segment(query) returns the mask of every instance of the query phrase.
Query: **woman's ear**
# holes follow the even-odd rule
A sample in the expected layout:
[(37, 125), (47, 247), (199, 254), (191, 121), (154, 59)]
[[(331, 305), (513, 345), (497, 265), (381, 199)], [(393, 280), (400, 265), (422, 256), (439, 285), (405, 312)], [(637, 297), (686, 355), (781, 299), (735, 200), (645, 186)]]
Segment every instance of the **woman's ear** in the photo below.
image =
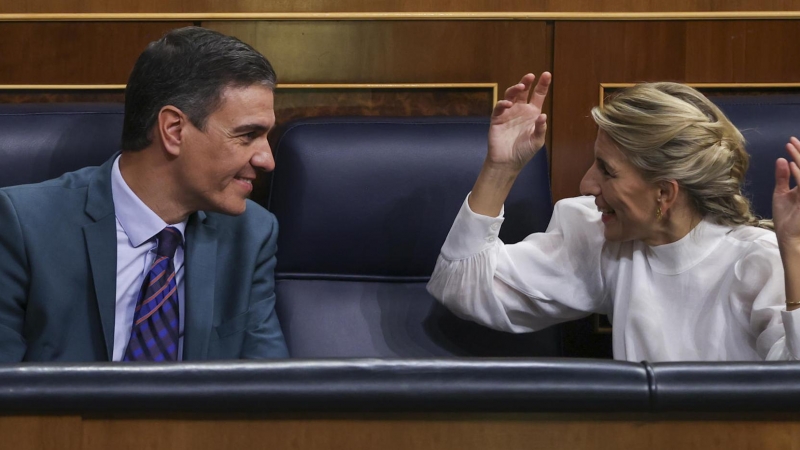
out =
[(666, 214), (674, 205), (678, 198), (680, 187), (676, 180), (670, 180), (668, 181), (663, 181), (658, 183), (658, 187), (659, 187), (657, 200), (661, 209), (663, 214)]
[(159, 138), (165, 151), (173, 156), (179, 156), (183, 140), (182, 130), (187, 124), (187, 117), (177, 108), (171, 105), (166, 105), (159, 111), (157, 123), (158, 138)]

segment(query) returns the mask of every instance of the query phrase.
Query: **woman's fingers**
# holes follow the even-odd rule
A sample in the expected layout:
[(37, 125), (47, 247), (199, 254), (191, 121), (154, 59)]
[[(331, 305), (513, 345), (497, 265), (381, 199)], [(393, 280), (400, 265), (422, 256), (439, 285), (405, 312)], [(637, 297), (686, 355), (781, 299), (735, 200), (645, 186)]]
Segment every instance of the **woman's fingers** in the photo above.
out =
[(536, 76), (530, 73), (522, 77), (519, 83), (508, 88), (505, 92), (504, 99), (514, 102), (526, 103), (528, 101), (529, 91), (532, 84)]
[(786, 159), (782, 158), (778, 158), (776, 162), (775, 177), (775, 186), (774, 193), (779, 195), (789, 191), (789, 182), (790, 172), (789, 165)]
[(790, 138), (790, 142), (786, 144), (787, 151), (795, 162), (800, 162), (800, 141), (794, 136)]
[(530, 101), (530, 103), (537, 107), (541, 111), (543, 107), (543, 104), (547, 96), (552, 78), (552, 75), (548, 72), (543, 72), (540, 77), (533, 91)]
[[(800, 167), (798, 167), (797, 163), (793, 161), (788, 165), (791, 170), (792, 175), (796, 183), (800, 181)], [(787, 181), (787, 190), (788, 188), (788, 179)]]
[(496, 104), (492, 114), (494, 117), (501, 115), (506, 109), (510, 108), (513, 104), (511, 101), (507, 100), (500, 100)]
[(544, 139), (545, 133), (546, 135), (547, 126), (546, 122), (547, 118), (546, 114), (542, 114), (535, 120), (535, 128), (533, 136), (535, 141), (536, 140)]

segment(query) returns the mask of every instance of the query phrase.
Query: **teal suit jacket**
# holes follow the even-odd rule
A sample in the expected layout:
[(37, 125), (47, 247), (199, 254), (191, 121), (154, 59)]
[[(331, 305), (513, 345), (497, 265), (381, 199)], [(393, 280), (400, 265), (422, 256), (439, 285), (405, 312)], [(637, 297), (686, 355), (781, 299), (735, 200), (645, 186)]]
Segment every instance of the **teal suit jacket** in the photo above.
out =
[[(17, 186), (0, 189), (0, 362), (39, 361), (110, 361), (112, 357), (116, 298), (116, 219), (111, 190), (112, 158), (102, 166), (86, 168), (40, 184)], [(183, 360), (192, 360), (288, 357), (288, 352), (275, 311), (274, 276), (277, 224), (273, 215), (248, 199), (246, 212), (238, 217), (200, 211), (191, 215), (186, 226), (184, 279), (185, 307)]]

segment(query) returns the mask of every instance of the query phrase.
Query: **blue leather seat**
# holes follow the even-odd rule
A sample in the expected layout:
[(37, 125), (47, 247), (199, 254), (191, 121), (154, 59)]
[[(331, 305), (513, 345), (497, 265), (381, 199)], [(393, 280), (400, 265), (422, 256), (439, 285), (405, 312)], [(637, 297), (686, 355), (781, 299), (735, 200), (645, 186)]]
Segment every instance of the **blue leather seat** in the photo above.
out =
[[(296, 357), (417, 357), (458, 355), (487, 356), (551, 356), (560, 354), (559, 328), (521, 335), (497, 332), (460, 319), (445, 310), (424, 290), (443, 242), (460, 207), (475, 180), (486, 153), (488, 118), (374, 118), (330, 118), (303, 120), (289, 124), (276, 147), (276, 164), (267, 207), (277, 215), (280, 226), (276, 274), (277, 308), (291, 354)], [(552, 212), (546, 152), (542, 151), (520, 176), (506, 204), (506, 219), (500, 237), (506, 242), (517, 242), (532, 232), (545, 230)]]
[(88, 103), (84, 104), (0, 104), (0, 187), (41, 182), (84, 167), (100, 165), (120, 149), (123, 112), (123, 104)]
[(747, 141), (747, 151), (751, 155), (750, 166), (746, 176), (745, 194), (751, 199), (756, 214), (764, 218), (772, 218), (772, 194), (774, 187), (775, 160), (780, 157), (787, 157), (785, 146), (791, 135), (800, 136), (800, 95), (773, 95), (755, 94), (751, 95), (721, 96), (710, 97), (739, 129)]

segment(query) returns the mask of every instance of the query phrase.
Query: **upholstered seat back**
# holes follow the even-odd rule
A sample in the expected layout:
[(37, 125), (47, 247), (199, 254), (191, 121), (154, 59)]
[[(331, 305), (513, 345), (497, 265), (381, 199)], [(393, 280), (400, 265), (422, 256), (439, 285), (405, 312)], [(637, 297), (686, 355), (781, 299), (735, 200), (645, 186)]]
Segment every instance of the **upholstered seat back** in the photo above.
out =
[[(293, 357), (338, 356), (392, 356), (407, 357), (461, 355), (558, 355), (561, 343), (556, 329), (518, 336), (493, 331), (458, 319), (443, 308), (424, 290), (450, 226), (478, 174), (486, 153), (488, 118), (373, 118), (308, 119), (289, 124), (276, 148), (276, 164), (268, 206), (277, 216), (280, 224), (277, 276), (278, 311)], [(532, 232), (546, 229), (552, 210), (546, 154), (543, 150), (520, 176), (505, 206), (507, 219), (499, 236), (506, 242), (517, 242)]]
[(120, 149), (123, 109), (123, 104), (107, 104), (90, 103), (86, 104), (0, 104), (0, 187), (41, 182), (84, 167), (100, 165)]
[(751, 157), (750, 166), (746, 178), (745, 193), (751, 200), (755, 211), (760, 217), (771, 218), (772, 193), (774, 188), (774, 180), (775, 160), (780, 157), (788, 157), (785, 146), (791, 136), (800, 136), (800, 95), (769, 95), (759, 94), (715, 97), (711, 98), (737, 127), (741, 131), (747, 142), (747, 150)]

